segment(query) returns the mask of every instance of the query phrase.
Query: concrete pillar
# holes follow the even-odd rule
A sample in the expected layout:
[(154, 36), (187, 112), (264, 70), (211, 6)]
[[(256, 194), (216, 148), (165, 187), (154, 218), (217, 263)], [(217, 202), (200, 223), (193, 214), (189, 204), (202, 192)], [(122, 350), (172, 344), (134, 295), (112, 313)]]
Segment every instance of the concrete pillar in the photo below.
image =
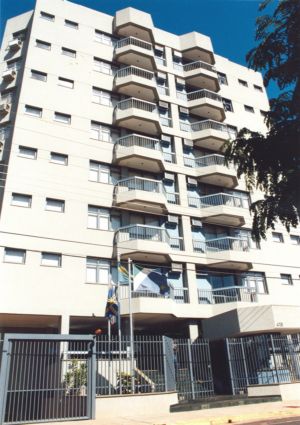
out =
[(63, 334), (69, 334), (70, 332), (70, 316), (68, 315), (63, 315), (61, 316), (60, 333)]
[(188, 216), (182, 216), (182, 233), (184, 237), (184, 245), (185, 251), (190, 252), (188, 253), (193, 253), (193, 244), (192, 237), (191, 226), (190, 217)]
[(198, 292), (197, 288), (196, 271), (196, 265), (193, 263), (187, 263), (186, 266), (186, 272), (189, 294), (190, 303), (193, 304), (198, 304)]
[(178, 166), (184, 166), (183, 156), (183, 152), (182, 139), (178, 137), (174, 137), (174, 144), (176, 156), (176, 162)]
[(178, 186), (178, 190), (180, 195), (180, 200), (181, 204), (183, 207), (187, 207), (188, 205), (187, 191), (186, 182), (186, 176), (182, 174), (178, 174), (177, 177)]
[(194, 342), (199, 336), (199, 332), (198, 325), (196, 324), (189, 324), (189, 336), (192, 342)]

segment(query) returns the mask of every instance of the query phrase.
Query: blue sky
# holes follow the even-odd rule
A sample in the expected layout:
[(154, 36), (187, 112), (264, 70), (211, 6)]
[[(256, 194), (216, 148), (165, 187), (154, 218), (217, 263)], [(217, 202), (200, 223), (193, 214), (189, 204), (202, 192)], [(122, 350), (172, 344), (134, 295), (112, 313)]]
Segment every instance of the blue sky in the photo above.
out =
[[(187, 32), (196, 31), (211, 36), (215, 52), (241, 64), (246, 65), (245, 54), (254, 46), (255, 28), (255, 20), (257, 16), (260, 0), (73, 0), (74, 3), (80, 4), (112, 15), (117, 10), (130, 6), (151, 13), (155, 26), (176, 34), (182, 34)], [(35, 5), (35, 0), (0, 0), (1, 11), (1, 29), (5, 23), (8, 18), (32, 9)], [(277, 88), (273, 86), (268, 89), (269, 97), (276, 96)]]

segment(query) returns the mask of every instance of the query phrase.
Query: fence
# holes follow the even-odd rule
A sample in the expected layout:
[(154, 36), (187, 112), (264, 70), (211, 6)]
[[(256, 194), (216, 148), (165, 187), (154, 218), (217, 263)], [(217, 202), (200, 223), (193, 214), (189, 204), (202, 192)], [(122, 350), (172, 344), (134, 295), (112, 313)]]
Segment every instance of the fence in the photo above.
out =
[(245, 199), (238, 196), (228, 194), (224, 193), (218, 193), (214, 194), (201, 196), (199, 198), (195, 197), (188, 197), (189, 206), (199, 208), (205, 208), (223, 205), (225, 206), (237, 208), (245, 208), (245, 209), (249, 208), (249, 200), (245, 198)]
[(116, 79), (118, 77), (120, 78), (134, 75), (135, 76), (139, 77), (152, 81), (154, 81), (154, 73), (134, 66), (127, 66), (129, 67), (122, 68), (117, 71), (115, 75)]
[(233, 302), (257, 302), (257, 294), (255, 290), (247, 287), (231, 286), (233, 287), (229, 287), (214, 289), (198, 289), (198, 302), (201, 304), (217, 304)]
[(184, 165), (188, 167), (195, 168), (205, 167), (215, 165), (225, 166), (225, 159), (223, 155), (215, 154), (210, 154), (212, 155), (207, 155), (200, 157), (195, 158), (191, 158), (186, 156), (184, 156)]
[(247, 387), (250, 385), (261, 385), (283, 383), (300, 382), (300, 334), (288, 335), (277, 335), (267, 334), (265, 335), (237, 338), (228, 338), (226, 341), (231, 376), (232, 392), (234, 395), (243, 393), (247, 393)]
[(209, 71), (217, 73), (216, 72), (216, 68), (213, 66), (205, 62), (200, 61), (196, 61), (194, 62), (188, 63), (183, 65), (183, 70), (186, 72), (191, 71), (197, 69), (205, 69)]
[(152, 44), (134, 37), (128, 37), (117, 41), (115, 48), (116, 46), (116, 49), (132, 45), (149, 51), (153, 52), (153, 49)]
[[(133, 290), (131, 294), (132, 298), (142, 298), (163, 299), (171, 299), (177, 303), (182, 304), (189, 302), (189, 292), (187, 287), (175, 287), (168, 281), (168, 290), (163, 293), (157, 293), (152, 291), (146, 290)], [(129, 290), (128, 285), (121, 285), (118, 290), (120, 299), (129, 299)]]
[(203, 89), (188, 93), (187, 94), (187, 100), (190, 101), (191, 101), (204, 98), (209, 99), (222, 103), (222, 99), (221, 96), (220, 96), (214, 92), (207, 90)]

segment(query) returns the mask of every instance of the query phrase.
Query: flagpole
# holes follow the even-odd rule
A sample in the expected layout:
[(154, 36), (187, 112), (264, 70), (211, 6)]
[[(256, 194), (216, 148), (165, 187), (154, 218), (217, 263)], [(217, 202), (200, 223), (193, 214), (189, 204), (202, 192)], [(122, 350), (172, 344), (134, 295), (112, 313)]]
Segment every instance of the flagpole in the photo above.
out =
[(131, 383), (132, 393), (136, 392), (135, 391), (135, 380), (134, 359), (134, 337), (133, 324), (132, 303), (132, 262), (130, 258), (128, 258), (128, 266), (129, 294), (129, 314), (130, 336), (130, 352), (131, 374)]
[(111, 393), (111, 321), (112, 320), (108, 319), (108, 350), (109, 358), (108, 367), (109, 391), (109, 396)]
[(117, 319), (118, 325), (118, 339), (119, 359), (119, 378), (120, 386), (119, 391), (121, 395), (122, 393), (121, 377), (122, 369), (122, 357), (121, 353), (122, 349), (122, 342), (121, 337), (122, 339), (121, 324), (121, 316), (120, 289), (120, 273), (119, 268), (121, 264), (120, 254), (121, 253), (117, 252), (117, 291), (118, 311)]

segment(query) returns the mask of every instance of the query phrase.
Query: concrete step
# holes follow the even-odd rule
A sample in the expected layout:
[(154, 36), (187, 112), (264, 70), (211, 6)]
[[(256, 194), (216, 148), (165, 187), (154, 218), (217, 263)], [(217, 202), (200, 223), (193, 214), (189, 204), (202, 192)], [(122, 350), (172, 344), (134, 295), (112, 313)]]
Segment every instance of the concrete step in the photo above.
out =
[(264, 403), (270, 402), (281, 401), (281, 396), (250, 397), (244, 396), (217, 396), (195, 400), (185, 400), (178, 403), (170, 406), (170, 412), (177, 412), (197, 410), (226, 407), (231, 406), (235, 406), (251, 404)]

